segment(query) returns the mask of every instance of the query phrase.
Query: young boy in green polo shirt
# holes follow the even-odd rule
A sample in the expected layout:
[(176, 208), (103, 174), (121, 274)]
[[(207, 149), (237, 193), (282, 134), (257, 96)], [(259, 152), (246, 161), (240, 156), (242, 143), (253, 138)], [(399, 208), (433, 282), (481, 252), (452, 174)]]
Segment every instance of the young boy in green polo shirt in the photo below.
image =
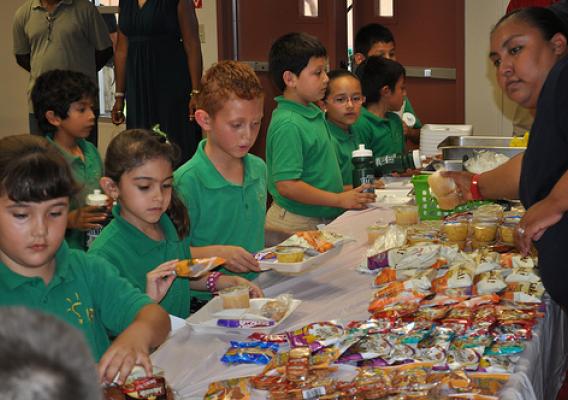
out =
[(374, 157), (397, 153), (403, 153), (405, 148), (402, 121), (395, 111), (401, 108), (405, 93), (405, 74), (404, 67), (397, 62), (376, 56), (372, 56), (366, 59), (356, 71), (360, 79), (363, 93), (366, 99), (365, 105), (362, 109), (360, 118), (352, 127), (360, 136), (372, 151)]
[(70, 166), (76, 181), (82, 185), (81, 190), (71, 202), (66, 237), (67, 242), (71, 248), (86, 250), (86, 230), (100, 228), (100, 223), (104, 222), (109, 215), (105, 212), (101, 212), (100, 207), (86, 206), (86, 196), (95, 189), (100, 189), (99, 183), (103, 170), (101, 157), (96, 147), (85, 139), (90, 135), (96, 119), (95, 104), (97, 97), (97, 88), (95, 84), (88, 76), (79, 72), (63, 70), (52, 70), (41, 75), (37, 78), (31, 93), (31, 98), (38, 124), (48, 139), (62, 154)]
[[(64, 240), (70, 198), (79, 190), (66, 162), (58, 151), (43, 137), (28, 135), (0, 138), (0, 260), (0, 305), (21, 305), (40, 310), (56, 316), (82, 331), (98, 364), (99, 375), (103, 381), (111, 382), (120, 371), (119, 382), (123, 382), (135, 364), (141, 364), (149, 374), (152, 370), (149, 352), (164, 341), (171, 327), (167, 313), (124, 279), (120, 278), (115, 267), (102, 259), (87, 255), (82, 251), (70, 249)], [(108, 335), (116, 336), (112, 344)], [(153, 283), (155, 288), (160, 284), (157, 280)]]
[[(264, 95), (259, 79), (248, 65), (232, 61), (221, 61), (210, 68), (202, 78), (202, 89), (198, 96), (195, 117), (206, 135), (199, 145), (195, 155), (174, 172), (174, 182), (176, 190), (188, 208), (190, 223), (190, 239), (192, 256), (197, 257), (221, 256), (227, 260), (226, 269), (251, 280), (258, 275), (259, 265), (253, 254), (265, 247), (264, 230), (266, 207), (266, 166), (263, 160), (249, 153), (258, 135), (263, 114)], [(207, 299), (202, 293), (197, 293), (196, 297)]]
[(273, 198), (273, 202), (266, 216), (266, 229), (291, 234), (297, 231), (316, 229), (317, 225), (329, 222), (347, 209), (361, 209), (376, 198), (373, 193), (363, 193), (370, 186), (363, 186), (343, 192), (343, 180), (323, 112), (313, 103), (323, 98), (328, 82), (326, 71), (327, 63), (327, 51), (317, 38), (303, 33), (290, 33), (279, 38), (272, 45), (269, 56), (269, 68), (272, 78), (283, 95), (276, 98), (277, 106), (273, 113), (267, 135), (266, 154), (268, 174), (268, 189)]
[[(376, 23), (370, 23), (360, 28), (355, 36), (353, 61), (356, 69), (366, 58), (373, 56), (379, 56), (393, 61), (397, 61), (396, 54), (396, 46), (394, 37), (392, 33), (386, 26)], [(420, 129), (422, 125), (412, 106), (410, 101), (405, 95), (402, 107), (395, 111), (403, 121), (403, 133), (408, 140), (410, 145), (414, 147), (419, 145), (420, 137)], [(405, 121), (404, 114), (411, 114), (410, 120)], [(410, 124), (413, 118), (415, 123)]]

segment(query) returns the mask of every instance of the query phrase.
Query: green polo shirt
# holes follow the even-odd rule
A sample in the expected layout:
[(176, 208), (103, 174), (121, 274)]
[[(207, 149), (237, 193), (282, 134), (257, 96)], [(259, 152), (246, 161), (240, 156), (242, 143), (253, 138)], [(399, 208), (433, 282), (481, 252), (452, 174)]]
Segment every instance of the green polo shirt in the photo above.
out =
[(335, 218), (344, 211), (338, 208), (304, 204), (287, 198), (281, 195), (276, 188), (276, 182), (286, 180), (300, 180), (321, 190), (336, 193), (343, 192), (343, 183), (339, 166), (324, 114), (315, 104), (310, 103), (308, 107), (280, 96), (275, 98), (278, 107), (273, 111), (267, 134), (266, 153), (268, 176), (268, 189), (274, 200), (278, 205), (296, 214), (310, 217)]
[[(267, 194), (266, 187), (266, 166), (263, 160), (249, 153), (242, 159), (244, 167), (244, 179), (242, 185), (235, 184), (226, 180), (219, 172), (205, 153), (206, 138), (200, 142), (196, 152), (190, 160), (176, 170), (174, 174), (174, 183), (176, 191), (188, 208), (190, 220), (190, 246), (229, 245), (242, 247), (249, 252), (254, 253), (264, 248), (264, 230)], [(250, 272), (238, 275), (250, 280), (255, 279), (259, 273)], [(203, 292), (196, 292), (195, 297), (206, 299), (211, 299), (210, 294)], [(223, 268), (223, 273), (232, 273)]]
[(70, 249), (64, 241), (56, 253), (56, 269), (53, 277), (47, 286), (40, 277), (25, 277), (14, 272), (0, 261), (0, 304), (4, 306), (22, 305), (55, 315), (83, 332), (96, 360), (99, 360), (110, 345), (109, 335), (116, 336), (129, 326), (141, 309), (146, 305), (152, 303), (151, 299), (120, 277), (115, 267), (99, 257), (88, 255), (81, 251)]
[[(49, 13), (41, 4), (41, 0), (26, 0), (15, 13), (12, 32), (13, 42), (13, 50), (15, 55), (30, 55), (31, 70), (28, 88), (28, 98), (36, 79), (43, 73), (54, 69), (71, 70), (83, 73), (92, 78), (93, 82), (97, 82), (97, 75), (95, 59), (95, 50), (101, 51), (112, 46), (108, 30), (102, 17), (93, 4), (87, 0), (61, 0), (50, 16), (51, 23), (48, 22)], [(31, 101), (28, 109), (33, 112)]]
[(392, 112), (387, 112), (385, 118), (382, 118), (369, 111), (364, 107), (362, 107), (360, 116), (352, 128), (373, 152), (373, 156), (377, 157), (397, 153), (403, 153), (405, 141), (403, 133), (402, 122), (398, 115)]
[[(159, 223), (166, 239), (159, 241), (153, 240), (137, 228), (120, 216), (120, 205), (115, 205), (113, 209), (114, 218), (101, 232), (98, 238), (94, 241), (89, 249), (88, 253), (99, 256), (116, 266), (121, 275), (139, 289), (145, 292), (146, 286), (146, 274), (165, 262), (175, 259), (185, 259), (190, 258), (189, 243), (188, 237), (180, 241), (173, 223), (165, 213), (160, 219)], [(160, 304), (167, 312), (181, 318), (189, 317), (190, 295), (189, 280), (185, 278), (176, 278)]]
[(409, 99), (405, 96), (404, 98), (405, 100), (403, 110), (402, 112), (404, 113), (408, 112), (414, 115), (416, 120), (415, 124), (410, 128), (420, 129), (423, 125), (422, 123), (416, 114), (411, 104)]
[(327, 120), (327, 122), (337, 155), (338, 162), (340, 167), (343, 181), (343, 185), (352, 185), (353, 181), (352, 173), (353, 169), (352, 160), (352, 151), (358, 149), (359, 144), (366, 144), (360, 140), (359, 135), (350, 128), (347, 132), (331, 121)]
[[(72, 171), (74, 178), (82, 187), (80, 192), (71, 200), (70, 210), (74, 210), (85, 206), (86, 197), (96, 189), (100, 189), (99, 181), (103, 173), (103, 163), (97, 148), (91, 143), (83, 139), (78, 139), (77, 143), (84, 155), (84, 160), (77, 156), (71, 154), (57, 144), (53, 139), (53, 133), (46, 136), (49, 141), (57, 148), (66, 160)], [(86, 232), (80, 230), (68, 229), (66, 233), (66, 240), (71, 247), (74, 248), (86, 250)]]

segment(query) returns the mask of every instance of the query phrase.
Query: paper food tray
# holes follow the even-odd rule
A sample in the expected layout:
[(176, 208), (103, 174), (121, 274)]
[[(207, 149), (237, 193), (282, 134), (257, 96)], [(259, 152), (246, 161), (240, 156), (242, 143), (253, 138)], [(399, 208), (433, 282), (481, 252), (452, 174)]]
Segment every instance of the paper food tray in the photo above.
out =
[(408, 195), (412, 188), (404, 188), (402, 189), (375, 189), (376, 201), (372, 204), (377, 205), (390, 204), (394, 205), (407, 204), (414, 199)]
[[(318, 254), (314, 256), (304, 255), (304, 259), (302, 262), (294, 263), (280, 263), (275, 259), (264, 260), (260, 261), (260, 269), (264, 271), (269, 270), (273, 270), (283, 274), (297, 274), (305, 272), (320, 265), (332, 257), (339, 253), (343, 242), (337, 242), (333, 248), (323, 253)], [(273, 251), (276, 246), (265, 250), (262, 251)]]
[[(244, 314), (247, 310), (242, 309), (236, 310), (223, 310), (222, 298), (216, 296), (197, 312), (186, 319), (186, 323), (197, 333), (217, 333), (230, 334), (249, 335), (254, 332), (270, 332), (278, 327), (300, 304), (302, 300), (292, 299), (290, 306), (283, 318), (272, 326), (268, 327), (248, 328), (227, 328), (217, 326), (217, 319), (226, 317), (222, 315), (219, 318), (221, 312), (232, 314), (240, 312)], [(250, 299), (250, 306), (249, 311), (259, 310), (265, 303), (275, 300), (268, 298), (259, 298), (255, 299)]]

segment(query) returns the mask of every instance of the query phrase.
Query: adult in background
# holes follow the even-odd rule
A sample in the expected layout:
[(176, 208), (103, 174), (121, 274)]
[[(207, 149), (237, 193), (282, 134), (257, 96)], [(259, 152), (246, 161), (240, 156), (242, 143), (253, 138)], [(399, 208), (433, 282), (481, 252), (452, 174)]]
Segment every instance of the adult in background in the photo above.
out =
[(443, 174), (455, 180), (465, 200), (478, 199), (520, 198), (527, 211), (518, 226), (518, 245), (524, 254), (528, 253), (533, 242), (538, 251), (539, 267), (543, 284), (553, 299), (567, 310), (568, 304), (568, 291), (564, 288), (568, 277), (566, 265), (566, 239), (568, 235), (568, 165), (568, 93), (568, 79), (567, 34), (561, 20), (548, 8), (520, 8), (501, 18), (491, 33), (491, 45), (490, 58), (496, 70), (498, 84), (513, 101), (529, 109), (536, 109), (535, 117), (526, 151), (514, 157), (500, 167), (479, 175), (463, 172), (447, 172)]
[(116, 85), (115, 102), (112, 112), (113, 123), (118, 124), (125, 121), (123, 111), (126, 98), (126, 124), (128, 129), (137, 128), (152, 129), (156, 124), (182, 149), (181, 164), (186, 161), (195, 153), (201, 134), (193, 120), (194, 102), (191, 97), (199, 92), (202, 69), (202, 58), (198, 30), (198, 24), (192, 0), (120, 0), (118, 39), (115, 61), (115, 73)]
[[(104, 21), (95, 6), (89, 0), (26, 0), (16, 12), (13, 25), (13, 48), (17, 63), (30, 73), (30, 77), (27, 91), (29, 99), (31, 91), (37, 77), (43, 73), (54, 69), (69, 70), (85, 73), (97, 84), (97, 73), (112, 56), (113, 52), (110, 37)], [(30, 133), (39, 135), (43, 133), (39, 128), (29, 100), (29, 125)], [(88, 139), (97, 146), (98, 136), (96, 124)]]

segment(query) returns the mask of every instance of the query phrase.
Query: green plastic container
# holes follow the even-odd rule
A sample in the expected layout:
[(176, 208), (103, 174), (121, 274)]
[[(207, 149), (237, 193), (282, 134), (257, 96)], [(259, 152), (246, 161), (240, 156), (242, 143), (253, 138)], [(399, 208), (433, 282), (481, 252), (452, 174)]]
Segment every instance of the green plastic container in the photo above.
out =
[(419, 215), (421, 220), (439, 220), (448, 215), (459, 212), (468, 211), (476, 208), (483, 204), (492, 203), (489, 201), (471, 201), (465, 204), (459, 206), (452, 210), (441, 210), (438, 205), (437, 200), (432, 196), (428, 182), (429, 175), (416, 175), (412, 177), (411, 181), (414, 187), (415, 194)]

